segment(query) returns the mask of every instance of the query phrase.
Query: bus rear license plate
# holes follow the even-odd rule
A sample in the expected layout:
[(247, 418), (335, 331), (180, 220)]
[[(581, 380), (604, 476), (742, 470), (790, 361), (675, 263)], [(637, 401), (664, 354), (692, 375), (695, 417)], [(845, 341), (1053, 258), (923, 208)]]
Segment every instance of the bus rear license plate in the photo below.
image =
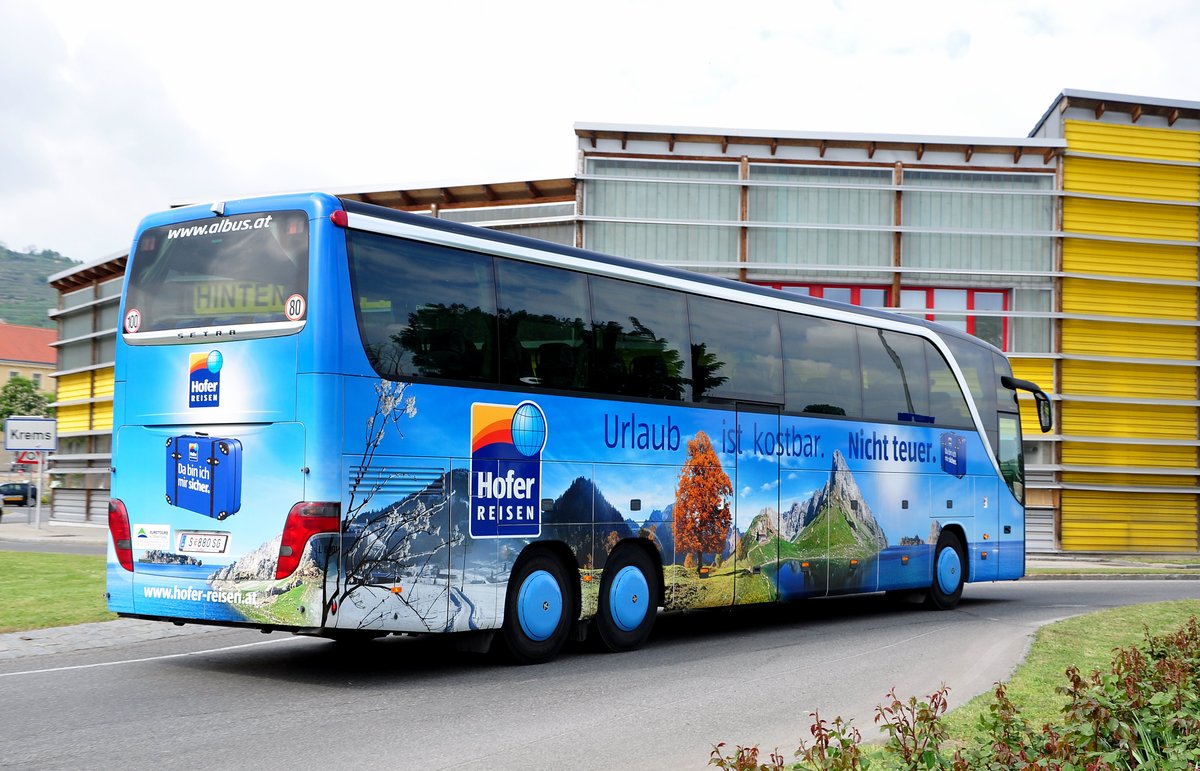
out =
[(178, 551), (186, 553), (224, 553), (228, 546), (229, 533), (209, 532), (183, 531), (179, 533)]

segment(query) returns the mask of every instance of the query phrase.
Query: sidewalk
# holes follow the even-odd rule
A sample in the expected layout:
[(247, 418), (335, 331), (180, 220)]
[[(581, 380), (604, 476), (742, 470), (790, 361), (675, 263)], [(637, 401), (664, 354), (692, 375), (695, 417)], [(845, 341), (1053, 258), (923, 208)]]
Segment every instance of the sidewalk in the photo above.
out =
[(66, 524), (47, 520), (49, 512), (47, 507), (43, 507), (41, 527), (36, 527), (32, 524), (34, 516), (33, 509), (6, 507), (0, 520), (0, 542), (9, 541), (50, 545), (59, 544), (76, 544), (82, 547), (95, 547), (98, 553), (104, 553), (109, 536), (106, 525), (92, 524)]

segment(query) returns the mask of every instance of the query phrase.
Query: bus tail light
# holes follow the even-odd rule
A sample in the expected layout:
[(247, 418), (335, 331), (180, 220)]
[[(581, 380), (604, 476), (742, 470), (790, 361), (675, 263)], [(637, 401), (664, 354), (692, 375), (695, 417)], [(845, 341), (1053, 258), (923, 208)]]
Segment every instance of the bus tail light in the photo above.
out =
[(109, 500), (108, 515), (108, 525), (118, 560), (120, 564), (126, 571), (133, 572), (134, 568), (133, 564), (131, 532), (126, 506), (120, 499), (113, 498)]
[(284, 527), (275, 577), (277, 580), (286, 578), (292, 574), (298, 566), (306, 545), (312, 536), (323, 533), (337, 533), (340, 529), (340, 504), (336, 502), (298, 502), (289, 511)]

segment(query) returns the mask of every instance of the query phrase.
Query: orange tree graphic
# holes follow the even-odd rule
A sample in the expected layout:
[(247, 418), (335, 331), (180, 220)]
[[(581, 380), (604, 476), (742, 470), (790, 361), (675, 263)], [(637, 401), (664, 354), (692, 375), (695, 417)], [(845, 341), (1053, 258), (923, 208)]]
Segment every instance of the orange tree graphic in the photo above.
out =
[(686, 461), (681, 473), (676, 495), (672, 532), (677, 551), (695, 554), (694, 564), (699, 572), (703, 561), (703, 553), (720, 553), (725, 547), (731, 523), (731, 512), (728, 497), (734, 492), (729, 478), (723, 470), (709, 438), (705, 432), (701, 431), (688, 444)]

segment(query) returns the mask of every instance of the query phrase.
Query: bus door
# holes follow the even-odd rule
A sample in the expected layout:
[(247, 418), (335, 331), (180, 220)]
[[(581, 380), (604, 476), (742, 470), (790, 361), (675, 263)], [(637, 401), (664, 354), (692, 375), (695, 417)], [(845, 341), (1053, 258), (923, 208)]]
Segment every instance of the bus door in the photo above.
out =
[(999, 496), (999, 480), (995, 477), (978, 476), (974, 478), (974, 488), (976, 515), (975, 520), (977, 536), (971, 549), (970, 560), (971, 567), (970, 581), (997, 581), (1000, 556), (997, 550), (1001, 547), (1000, 527), (1000, 518), (1003, 502)]
[(723, 439), (724, 455), (736, 457), (736, 468), (733, 480), (733, 521), (727, 542), (728, 560), (733, 567), (733, 604), (757, 603), (777, 599), (781, 553), (789, 551), (780, 544), (780, 460), (784, 453), (780, 429), (781, 420), (778, 406), (738, 401), (736, 405), (736, 428), (726, 426)]

